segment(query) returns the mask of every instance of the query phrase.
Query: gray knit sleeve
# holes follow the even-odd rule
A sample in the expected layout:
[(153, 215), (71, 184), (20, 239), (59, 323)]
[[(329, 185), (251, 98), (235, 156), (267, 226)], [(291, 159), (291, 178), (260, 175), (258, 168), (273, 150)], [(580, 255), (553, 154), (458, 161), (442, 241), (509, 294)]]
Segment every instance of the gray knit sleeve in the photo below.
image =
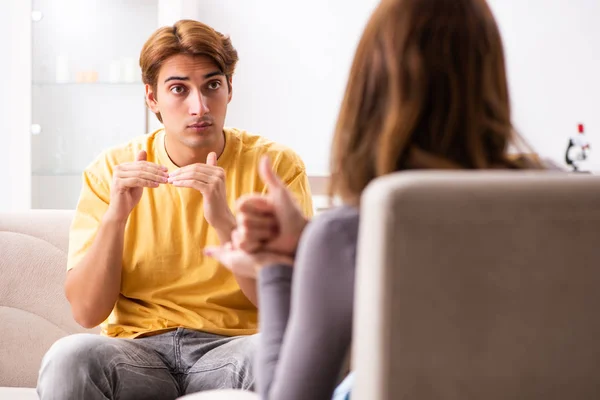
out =
[(306, 399), (320, 400), (331, 399), (337, 378), (350, 345), (351, 337), (356, 242), (358, 229), (358, 213), (354, 208), (344, 207), (321, 215), (308, 225), (300, 242), (294, 267), (283, 265), (276, 265), (263, 268), (259, 274), (260, 328), (259, 350), (256, 361), (258, 388), (263, 399), (285, 400)]

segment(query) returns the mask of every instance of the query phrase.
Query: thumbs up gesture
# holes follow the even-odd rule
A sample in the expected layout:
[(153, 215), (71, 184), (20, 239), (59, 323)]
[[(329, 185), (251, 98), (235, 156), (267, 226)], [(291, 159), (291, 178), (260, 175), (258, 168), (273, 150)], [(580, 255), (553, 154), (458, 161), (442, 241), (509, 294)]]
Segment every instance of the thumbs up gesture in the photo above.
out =
[(209, 247), (205, 249), (205, 254), (216, 259), (237, 275), (254, 278), (263, 267), (271, 265), (293, 265), (293, 258), (302, 232), (307, 222), (293, 196), (272, 169), (268, 158), (264, 157), (260, 160), (259, 173), (267, 188), (267, 195), (250, 195), (240, 198), (237, 203), (237, 227), (232, 234), (232, 242), (216, 247)]
[(201, 163), (191, 164), (169, 173), (168, 182), (174, 186), (192, 188), (202, 193), (203, 197), (204, 216), (207, 222), (216, 229), (219, 238), (222, 243), (229, 242), (232, 230), (235, 228), (235, 219), (227, 203), (225, 179), (225, 173), (223, 169), (217, 166), (217, 156), (215, 152), (210, 152), (207, 157), (206, 163)]
[(239, 199), (237, 203), (237, 226), (231, 235), (232, 241), (221, 246), (204, 248), (205, 254), (216, 259), (236, 275), (254, 279), (262, 268), (271, 265), (286, 265), (293, 266), (295, 252), (302, 232), (307, 222), (291, 193), (279, 178), (273, 171), (268, 158), (264, 157), (260, 160), (259, 173), (267, 189), (267, 195), (248, 195)]
[(237, 202), (237, 228), (232, 235), (232, 246), (248, 252), (255, 252), (259, 250), (264, 250), (290, 256), (295, 253), (302, 232), (308, 222), (292, 194), (272, 169), (270, 162), (266, 156), (260, 160), (259, 173), (267, 189), (267, 194), (263, 196), (254, 194), (241, 197)]

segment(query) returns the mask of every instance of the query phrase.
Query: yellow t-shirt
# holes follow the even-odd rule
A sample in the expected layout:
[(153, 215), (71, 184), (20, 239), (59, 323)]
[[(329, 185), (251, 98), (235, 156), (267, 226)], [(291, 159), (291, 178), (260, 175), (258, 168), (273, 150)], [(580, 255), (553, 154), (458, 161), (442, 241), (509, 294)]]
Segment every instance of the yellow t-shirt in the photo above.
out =
[[(145, 188), (141, 200), (131, 213), (125, 228), (121, 291), (113, 311), (101, 327), (104, 335), (115, 337), (134, 337), (146, 333), (184, 327), (227, 336), (252, 334), (257, 332), (257, 309), (243, 294), (232, 273), (213, 259), (203, 255), (204, 246), (219, 244), (217, 233), (204, 219), (201, 193), (193, 189), (164, 184), (156, 188)], [(124, 145), (103, 152), (83, 173), (83, 186), (70, 232), (68, 269), (76, 267), (90, 247), (97, 233), (101, 219), (108, 207), (113, 169), (117, 164), (134, 161), (139, 150), (146, 150), (149, 161), (166, 166), (170, 172), (178, 168), (167, 155), (164, 143), (165, 133), (163, 129), (137, 138)], [(278, 174), (297, 197), (305, 214), (312, 215), (312, 205), (309, 186), (303, 162), (292, 150), (261, 137), (240, 130), (225, 128), (226, 145), (216, 164), (225, 170), (228, 206), (233, 210), (236, 199), (243, 194), (266, 191), (257, 171), (260, 157), (268, 153)]]

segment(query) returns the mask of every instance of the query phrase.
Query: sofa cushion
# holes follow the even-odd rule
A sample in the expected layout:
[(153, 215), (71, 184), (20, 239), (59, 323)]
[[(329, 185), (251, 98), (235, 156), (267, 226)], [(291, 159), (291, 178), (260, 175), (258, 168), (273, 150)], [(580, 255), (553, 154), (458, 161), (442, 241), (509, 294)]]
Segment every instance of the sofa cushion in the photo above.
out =
[(0, 399), (13, 400), (39, 400), (38, 396), (35, 389), (29, 388), (20, 388), (4, 387), (0, 387)]
[(245, 400), (259, 400), (258, 394), (253, 392), (238, 390), (233, 390), (216, 390), (210, 391), (191, 394), (178, 398), (178, 400)]
[(0, 286), (0, 318), (3, 322), (0, 326), (0, 386), (35, 387), (41, 359), (50, 346), (58, 339), (69, 334), (86, 331), (77, 325), (73, 319), (64, 292), (69, 227), (73, 215), (72, 211), (37, 210), (20, 213), (0, 213)]

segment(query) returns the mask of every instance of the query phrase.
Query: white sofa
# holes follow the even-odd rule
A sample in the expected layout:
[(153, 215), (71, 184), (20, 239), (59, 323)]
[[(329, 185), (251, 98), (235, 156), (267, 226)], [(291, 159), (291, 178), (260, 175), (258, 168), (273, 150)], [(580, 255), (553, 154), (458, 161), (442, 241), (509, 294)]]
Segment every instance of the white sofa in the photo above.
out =
[[(44, 354), (55, 341), (66, 335), (83, 332), (92, 332), (99, 333), (99, 329), (86, 330), (82, 328), (73, 320), (68, 303), (64, 295), (64, 280), (66, 272), (66, 261), (68, 245), (68, 232), (74, 211), (56, 210), (32, 210), (32, 211), (12, 213), (0, 213), (0, 323), (0, 400), (39, 400), (35, 390), (39, 367)], [(209, 395), (211, 400), (225, 399), (246, 400), (256, 398), (255, 394), (241, 391), (223, 391)]]
[(56, 211), (36, 210), (25, 212), (0, 214), (0, 319), (2, 323), (0, 327), (0, 399), (38, 399), (34, 389), (17, 389), (35, 387), (41, 359), (50, 346), (58, 339), (69, 334), (86, 331), (73, 321), (68, 303), (64, 295), (63, 286), (66, 269), (66, 254), (68, 243), (68, 233), (73, 211)]

